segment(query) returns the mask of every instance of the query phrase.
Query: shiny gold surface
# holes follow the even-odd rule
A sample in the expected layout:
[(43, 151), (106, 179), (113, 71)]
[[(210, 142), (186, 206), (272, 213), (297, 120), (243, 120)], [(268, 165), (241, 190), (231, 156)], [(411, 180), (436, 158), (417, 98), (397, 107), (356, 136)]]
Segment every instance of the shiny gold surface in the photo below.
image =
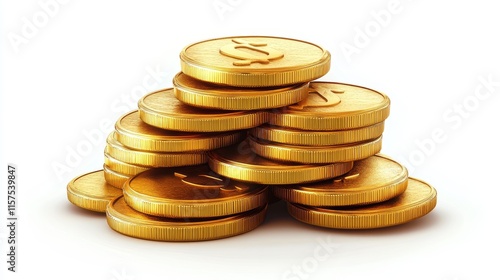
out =
[(437, 192), (433, 187), (422, 181), (414, 178), (409, 178), (406, 191), (399, 196), (387, 201), (376, 204), (357, 207), (327, 208), (323, 208), (308, 206), (304, 206), (288, 203), (288, 212), (295, 218), (300, 221), (314, 225), (331, 228), (346, 229), (362, 229), (386, 227), (405, 223), (423, 216), (427, 214), (434, 209), (437, 201)]
[(285, 186), (276, 186), (272, 188), (273, 193), (278, 197), (289, 202), (312, 206), (340, 206), (370, 204), (385, 201), (401, 194), (406, 190), (408, 178), (408, 172), (406, 168), (397, 162), (382, 155), (375, 155), (363, 160), (356, 161), (352, 170), (344, 175), (328, 180), (315, 183)]
[(157, 216), (184, 218), (225, 216), (243, 212), (259, 207), (267, 203), (268, 190), (266, 186), (233, 181), (223, 177), (211, 171), (207, 165), (199, 165), (180, 168), (160, 168), (148, 170), (135, 176), (125, 183), (123, 190), (125, 200), (131, 207), (140, 212)]
[(67, 184), (67, 197), (70, 202), (81, 208), (98, 212), (105, 212), (108, 204), (113, 199), (122, 195), (122, 190), (112, 186), (105, 181), (103, 169), (96, 171), (84, 174), (73, 179)]
[(304, 146), (280, 144), (257, 139), (251, 135), (248, 140), (252, 150), (260, 156), (274, 160), (293, 162), (308, 164), (318, 164), (342, 162), (349, 162), (363, 159), (379, 153), (382, 147), (382, 137), (361, 142), (346, 144), (331, 146)]
[(121, 174), (130, 176), (135, 175), (146, 170), (150, 169), (150, 167), (146, 167), (144, 166), (131, 164), (120, 161), (114, 158), (107, 153), (104, 153), (104, 163), (107, 168)]
[(199, 108), (187, 105), (178, 100), (174, 95), (174, 89), (166, 89), (148, 94), (139, 100), (139, 105), (140, 118), (146, 123), (159, 128), (189, 132), (216, 132), (238, 130), (255, 127), (267, 122), (268, 114), (264, 111), (228, 111)]
[(200, 81), (190, 77), (182, 73), (178, 73), (173, 80), (175, 96), (181, 101), (192, 106), (215, 109), (232, 110), (252, 110), (273, 108), (277, 108), (296, 103), (307, 97), (309, 88), (308, 82), (285, 87), (259, 88), (241, 88), (217, 85)]
[(183, 49), (180, 55), (182, 72), (191, 77), (208, 82), (240, 87), (260, 87), (279, 86), (307, 82), (323, 76), (329, 71), (331, 58), (329, 52), (316, 45), (306, 42), (287, 38), (256, 36), (242, 36), (213, 39), (192, 44)]
[(389, 98), (384, 94), (371, 89), (359, 86), (339, 83), (327, 82), (310, 82), (310, 94), (306, 99), (296, 104), (275, 110), (269, 115), (269, 123), (278, 126), (317, 131), (324, 130), (342, 130), (369, 126), (383, 121), (389, 116), (390, 104)]
[(107, 144), (105, 148), (105, 153), (118, 160), (127, 163), (135, 165), (140, 165), (146, 167), (169, 167), (194, 165), (206, 163), (207, 159), (206, 152), (194, 152), (174, 153), (160, 152), (142, 151), (131, 149), (126, 147), (116, 140), (116, 139), (112, 132), (107, 138)]
[(254, 209), (250, 211), (226, 217), (216, 218), (176, 219), (147, 215), (137, 211), (127, 205), (123, 197), (119, 197), (112, 201), (109, 205), (106, 212), (108, 225), (114, 230), (125, 235), (143, 239), (162, 241), (200, 241), (224, 238), (241, 234), (252, 230), (259, 226), (264, 220), (267, 208), (267, 205)]
[(330, 164), (324, 165), (309, 165), (279, 162), (266, 159), (257, 155), (251, 151), (247, 141), (245, 141), (239, 144), (215, 150), (208, 153), (209, 159), (209, 165), (212, 170), (223, 176), (242, 181), (264, 184), (291, 184), (320, 181), (342, 175), (351, 170), (353, 166), (352, 162)]
[(265, 124), (255, 128), (251, 129), (250, 133), (257, 138), (278, 143), (294, 145), (317, 146), (323, 146), (336, 145), (359, 142), (380, 137), (384, 130), (384, 121), (371, 126), (354, 129), (330, 131), (315, 131), (301, 130), (281, 127)]
[(124, 184), (132, 175), (123, 174), (113, 170), (108, 166), (104, 163), (103, 168), (105, 181), (112, 186), (118, 188), (122, 189)]
[(173, 131), (158, 128), (144, 123), (140, 118), (138, 111), (133, 111), (123, 116), (116, 122), (115, 129), (115, 135), (117, 140), (125, 146), (138, 150), (160, 152), (179, 152), (204, 151), (218, 148), (240, 142), (247, 134), (243, 131), (235, 131), (219, 133), (200, 133)]

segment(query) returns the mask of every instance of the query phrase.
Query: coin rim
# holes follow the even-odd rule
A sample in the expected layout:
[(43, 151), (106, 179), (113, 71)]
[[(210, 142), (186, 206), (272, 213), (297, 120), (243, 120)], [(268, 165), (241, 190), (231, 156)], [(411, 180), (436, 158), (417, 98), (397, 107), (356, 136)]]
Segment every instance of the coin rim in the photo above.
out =
[[(217, 89), (218, 85), (213, 84), (213, 89), (201, 89), (183, 84), (179, 81), (179, 76), (184, 75), (181, 71), (173, 78), (174, 92), (175, 96), (182, 102), (196, 107), (213, 109), (230, 110), (253, 110), (278, 108), (299, 102), (308, 96), (309, 82), (292, 85), (280, 88), (273, 87), (269, 89), (267, 88), (260, 89), (250, 88), (235, 88), (238, 92), (233, 91), (229, 88)], [(198, 82), (209, 84), (203, 81)], [(187, 76), (191, 79), (197, 79)], [(246, 92), (240, 92), (246, 89)]]
[(269, 124), (265, 124), (251, 129), (249, 133), (256, 138), (277, 143), (305, 146), (327, 146), (345, 144), (354, 143), (376, 138), (381, 136), (385, 128), (385, 121), (368, 126), (345, 130), (321, 131), (302, 130), (285, 127), (274, 126)]
[(285, 187), (279, 186), (274, 186), (270, 189), (275, 196), (288, 202), (310, 206), (344, 206), (370, 204), (384, 201), (400, 195), (406, 190), (408, 182), (408, 171), (406, 167), (385, 155), (378, 154), (373, 156), (394, 162), (401, 167), (402, 172), (392, 180), (381, 186), (373, 187), (369, 189), (335, 189), (307, 190), (295, 188), (293, 185)]
[[(208, 152), (208, 165), (213, 171), (223, 176), (236, 180), (261, 184), (273, 184), (277, 185), (314, 182), (336, 177), (344, 174), (350, 171), (353, 167), (353, 162), (349, 162), (319, 165), (315, 165), (277, 166), (264, 166), (250, 165), (245, 163), (241, 163), (223, 158), (214, 151)], [(283, 181), (284, 178), (291, 181)], [(234, 165), (236, 162), (238, 166)]]
[(191, 132), (222, 132), (247, 129), (255, 127), (268, 121), (268, 112), (259, 110), (243, 111), (229, 111), (223, 114), (215, 114), (210, 118), (203, 118), (204, 115), (195, 114), (191, 115), (184, 115), (180, 118), (178, 115), (157, 111), (144, 104), (144, 100), (151, 95), (165, 91), (174, 90), (170, 88), (153, 92), (146, 95), (141, 98), (138, 103), (139, 111), (141, 120), (148, 124), (159, 128), (178, 131)]
[[(246, 36), (237, 36), (217, 38), (200, 41), (189, 45), (184, 48), (179, 55), (181, 63), (181, 71), (187, 75), (196, 79), (217, 84), (221, 84), (244, 87), (258, 87), (279, 86), (300, 83), (310, 81), (318, 78), (326, 74), (330, 70), (331, 54), (323, 48), (313, 43), (295, 39), (282, 37), (264, 36), (248, 35)], [(271, 69), (267, 68), (261, 69), (239, 69), (224, 67), (215, 67), (207, 63), (201, 63), (192, 58), (187, 55), (187, 50), (191, 47), (195, 45), (217, 40), (233, 39), (236, 38), (267, 38), (289, 40), (300, 42), (316, 47), (323, 52), (320, 58), (315, 62), (300, 66), (276, 67)]]
[[(111, 229), (122, 234), (133, 237), (147, 240), (166, 241), (202, 241), (220, 239), (238, 235), (248, 232), (256, 228), (264, 222), (267, 211), (267, 204), (260, 208), (256, 208), (246, 212), (209, 221), (199, 222), (191, 222), (177, 223), (157, 221), (149, 221), (129, 217), (117, 211), (113, 206), (119, 199), (123, 199), (122, 195), (109, 203), (106, 210), (107, 222)], [(222, 230), (216, 230), (221, 227), (225, 228)], [(204, 231), (210, 235), (204, 235)]]
[(248, 136), (247, 139), (252, 151), (261, 156), (267, 158), (274, 160), (307, 164), (322, 164), (343, 162), (356, 161), (372, 156), (380, 152), (382, 147), (382, 136), (377, 138), (365, 141), (340, 145), (324, 146), (304, 146), (280, 144), (271, 142), (267, 144), (263, 144), (262, 141), (252, 136)]
[[(413, 202), (405, 206), (399, 206), (394, 208), (364, 211), (354, 210), (344, 210), (322, 209), (319, 207), (299, 205), (300, 204), (287, 203), (287, 208), (290, 215), (297, 220), (309, 224), (322, 227), (341, 229), (367, 229), (388, 227), (406, 223), (424, 216), (432, 211), (435, 207), (437, 203), (437, 193), (436, 189), (426, 182), (417, 178), (408, 177), (408, 185), (413, 181), (417, 181), (425, 185), (431, 189), (429, 196)], [(381, 220), (388, 221), (393, 221), (388, 223), (382, 223)], [(381, 216), (387, 218), (380, 219)]]
[(269, 124), (278, 126), (287, 127), (305, 130), (314, 130), (318, 131), (331, 130), (339, 130), (350, 129), (368, 126), (385, 121), (388, 117), (390, 113), (390, 98), (385, 94), (367, 87), (346, 83), (322, 81), (316, 81), (309, 84), (331, 84), (356, 87), (377, 93), (383, 97), (384, 101), (374, 108), (369, 109), (365, 109), (347, 112), (341, 112), (337, 114), (305, 112), (296, 111), (290, 112), (284, 107), (278, 111), (269, 112)]
[[(128, 205), (137, 211), (150, 215), (156, 216), (176, 218), (196, 218), (217, 217), (230, 215), (245, 212), (263, 205), (267, 204), (268, 192), (268, 187), (264, 186), (256, 189), (249, 193), (241, 194), (230, 199), (222, 198), (210, 199), (209, 201), (196, 199), (186, 200), (179, 200), (152, 196), (141, 193), (130, 186), (130, 182), (136, 177), (134, 176), (127, 180), (123, 186), (123, 195)], [(183, 208), (187, 207), (194, 210), (184, 214)], [(227, 209), (234, 209), (232, 212)]]
[[(93, 195), (88, 194), (84, 194), (80, 192), (76, 189), (74, 187), (75, 182), (79, 179), (83, 177), (91, 174), (100, 172), (104, 173), (103, 170), (94, 170), (96, 171), (89, 172), (78, 176), (72, 179), (67, 185), (67, 197), (70, 202), (75, 205), (83, 209), (90, 210), (96, 212), (104, 213), (109, 202), (116, 197), (111, 197), (105, 198)], [(116, 188), (108, 183), (107, 183), (111, 187)]]

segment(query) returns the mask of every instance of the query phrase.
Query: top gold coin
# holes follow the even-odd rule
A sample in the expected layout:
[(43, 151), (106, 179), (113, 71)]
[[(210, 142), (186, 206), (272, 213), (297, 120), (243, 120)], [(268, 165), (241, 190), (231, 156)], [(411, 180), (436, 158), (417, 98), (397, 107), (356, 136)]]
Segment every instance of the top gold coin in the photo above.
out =
[(213, 39), (192, 44), (184, 48), (180, 55), (182, 72), (191, 77), (204, 81), (219, 84), (242, 87), (261, 87), (280, 86), (307, 82), (318, 78), (326, 74), (330, 68), (331, 57), (329, 52), (314, 44), (294, 39), (260, 36), (242, 36)]

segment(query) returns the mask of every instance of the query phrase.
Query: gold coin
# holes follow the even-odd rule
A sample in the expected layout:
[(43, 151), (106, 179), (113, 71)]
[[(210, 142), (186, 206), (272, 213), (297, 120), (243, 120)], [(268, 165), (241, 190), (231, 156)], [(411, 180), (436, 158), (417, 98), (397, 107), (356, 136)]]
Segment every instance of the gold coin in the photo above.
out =
[(223, 177), (211, 171), (207, 165), (194, 166), (177, 168), (158, 168), (149, 170), (136, 175), (126, 182), (123, 188), (124, 197), (128, 205), (140, 212), (151, 215), (167, 217), (184, 218), (212, 217), (225, 216), (243, 212), (265, 205), (267, 201), (268, 191), (266, 186), (233, 181)]
[(182, 72), (196, 79), (213, 83), (241, 87), (260, 87), (279, 86), (307, 82), (318, 78), (326, 74), (330, 68), (330, 53), (319, 46), (306, 42), (292, 39), (275, 37), (255, 36), (240, 36), (214, 39), (195, 43), (184, 48), (180, 55)]
[(194, 79), (182, 73), (178, 73), (173, 80), (175, 96), (181, 101), (192, 106), (215, 109), (232, 110), (250, 110), (276, 108), (296, 103), (307, 97), (309, 88), (308, 82), (285, 87), (259, 88), (260, 89), (250, 88), (239, 88), (212, 84)]
[(127, 205), (123, 197), (119, 197), (111, 202), (108, 207), (106, 212), (108, 225), (114, 230), (122, 234), (143, 239), (162, 241), (199, 241), (219, 239), (246, 233), (256, 228), (264, 221), (267, 208), (267, 205), (254, 209), (250, 211), (226, 217), (214, 218), (176, 219), (171, 218), (151, 216), (137, 211)]
[(437, 201), (437, 192), (433, 187), (422, 181), (417, 179), (409, 178), (406, 191), (402, 194), (390, 200), (376, 204), (356, 207), (322, 208), (310, 206), (305, 206), (289, 203), (288, 208), (289, 213), (297, 220), (313, 225), (331, 228), (346, 229), (363, 229), (387, 227), (405, 223), (421, 217), (427, 214), (434, 209)]
[(363, 160), (355, 162), (353, 169), (344, 175), (329, 180), (303, 185), (277, 186), (273, 187), (272, 191), (278, 197), (289, 202), (312, 206), (340, 206), (370, 204), (385, 201), (401, 194), (406, 190), (408, 178), (408, 172), (406, 168), (397, 162), (382, 155), (375, 155)]
[(103, 170), (100, 170), (84, 174), (73, 179), (67, 184), (67, 197), (70, 202), (81, 208), (98, 212), (106, 212), (106, 207), (111, 200), (122, 195), (122, 190), (112, 186), (105, 181)]
[(138, 105), (141, 119), (146, 123), (159, 128), (189, 132), (214, 132), (238, 130), (252, 128), (267, 122), (267, 112), (263, 111), (228, 111), (199, 108), (187, 105), (178, 100), (174, 95), (173, 89), (167, 89), (151, 93), (141, 98)]
[(257, 139), (251, 135), (248, 140), (251, 147), (254, 152), (263, 157), (275, 160), (308, 164), (316, 164), (342, 162), (349, 162), (363, 159), (379, 153), (382, 147), (382, 137), (365, 141), (354, 143), (329, 146), (304, 146), (280, 144)]
[(140, 118), (138, 111), (133, 111), (123, 116), (116, 122), (115, 129), (115, 135), (118, 141), (124, 145), (133, 149), (146, 151), (165, 152), (178, 152), (199, 151), (210, 150), (233, 144), (241, 141), (247, 134), (243, 131), (235, 131), (219, 133), (200, 133), (173, 131), (158, 128), (144, 123)]
[(114, 187), (122, 189), (124, 184), (129, 178), (133, 176), (134, 175), (123, 174), (119, 172), (113, 170), (108, 166), (105, 164), (103, 165), (104, 177), (107, 183)]
[(311, 82), (309, 96), (299, 103), (275, 110), (269, 116), (269, 123), (274, 125), (295, 128), (305, 130), (313, 130), (317, 131), (326, 130), (342, 130), (369, 126), (383, 121), (389, 116), (390, 104), (390, 99), (384, 94), (368, 88), (347, 84), (328, 82)]
[(151, 168), (139, 165), (135, 165), (123, 162), (116, 159), (111, 156), (107, 153), (104, 153), (104, 163), (107, 168), (118, 173), (119, 173), (132, 176), (149, 169)]
[(146, 167), (169, 167), (193, 165), (201, 164), (207, 162), (207, 156), (206, 152), (194, 152), (176, 153), (156, 152), (135, 150), (126, 147), (116, 140), (116, 139), (112, 132), (108, 137), (105, 152), (119, 161), (135, 165), (140, 165)]
[(384, 121), (371, 126), (347, 130), (325, 131), (311, 131), (280, 127), (265, 124), (255, 128), (251, 129), (250, 133), (257, 138), (269, 141), (286, 144), (295, 145), (318, 146), (338, 145), (363, 141), (380, 137), (384, 130)]
[(247, 141), (245, 141), (239, 144), (215, 150), (208, 153), (210, 169), (223, 176), (242, 181), (264, 184), (293, 184), (320, 181), (342, 175), (351, 170), (353, 166), (352, 162), (339, 163), (323, 165), (309, 165), (290, 163), (285, 163), (277, 161), (273, 161), (259, 156), (251, 151)]

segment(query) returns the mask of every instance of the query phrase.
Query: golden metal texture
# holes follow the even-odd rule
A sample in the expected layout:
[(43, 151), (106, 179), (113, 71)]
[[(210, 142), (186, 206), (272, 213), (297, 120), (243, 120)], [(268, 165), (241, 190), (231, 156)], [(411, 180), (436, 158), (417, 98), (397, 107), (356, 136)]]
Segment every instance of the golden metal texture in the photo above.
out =
[(329, 71), (331, 58), (329, 52), (318, 46), (304, 41), (286, 38), (258, 36), (242, 36), (213, 39), (195, 43), (184, 48), (180, 54), (182, 72), (196, 79), (208, 82), (239, 87), (261, 87), (280, 86), (308, 82), (324, 75)]
[(131, 149), (126, 147), (116, 140), (116, 139), (112, 132), (107, 138), (107, 144), (105, 149), (105, 153), (118, 160), (127, 163), (135, 165), (140, 165), (146, 167), (170, 167), (194, 165), (206, 163), (207, 159), (207, 155), (206, 152), (195, 152), (173, 153), (160, 152), (142, 151)]
[(390, 99), (384, 94), (371, 89), (359, 86), (339, 83), (327, 82), (310, 82), (310, 93), (308, 97), (297, 104), (274, 110), (269, 116), (269, 123), (273, 125), (298, 129), (319, 131), (322, 130), (343, 130), (369, 126), (383, 121), (389, 116), (390, 106)]
[(359, 142), (380, 137), (384, 130), (384, 121), (370, 126), (346, 130), (324, 131), (315, 131), (301, 130), (281, 127), (265, 124), (250, 130), (250, 133), (257, 138), (264, 140), (285, 144), (311, 146), (324, 146), (345, 144)]
[(308, 83), (297, 84), (285, 87), (259, 88), (241, 88), (217, 85), (197, 80), (182, 73), (178, 73), (173, 80), (175, 96), (184, 103), (193, 106), (212, 109), (233, 110), (251, 110), (277, 108), (296, 103), (307, 97), (309, 89)]
[(73, 179), (67, 184), (67, 197), (70, 202), (81, 208), (98, 212), (106, 212), (106, 207), (111, 200), (122, 195), (122, 190), (112, 186), (105, 181), (103, 169), (96, 171), (84, 174)]
[(140, 212), (150, 215), (177, 218), (189, 218), (225, 216), (248, 211), (267, 204), (268, 191), (267, 186), (233, 181), (223, 177), (211, 171), (207, 165), (199, 165), (197, 166), (170, 168), (154, 168), (136, 175), (126, 182), (123, 188), (124, 197), (128, 205)]
[(361, 229), (378, 228), (392, 226), (409, 222), (425, 215), (434, 209), (437, 201), (437, 192), (433, 187), (422, 181), (410, 177), (406, 191), (399, 196), (387, 201), (371, 205), (352, 207), (324, 208), (294, 204), (288, 203), (288, 212), (297, 220), (310, 224), (323, 227), (343, 229)]
[(297, 185), (279, 186), (275, 186), (271, 189), (275, 196), (289, 202), (311, 206), (341, 206), (370, 204), (385, 201), (401, 194), (406, 190), (408, 178), (408, 172), (406, 168), (397, 162), (383, 155), (375, 155), (365, 159), (354, 162), (354, 166), (352, 170), (341, 176), (328, 180), (315, 183)]
[(111, 202), (108, 207), (106, 212), (108, 225), (114, 230), (128, 236), (144, 239), (160, 241), (199, 241), (219, 239), (237, 235), (245, 233), (254, 229), (264, 221), (267, 208), (267, 205), (242, 213), (230, 216), (214, 218), (174, 219), (170, 218), (151, 216), (137, 211), (127, 205), (123, 197), (119, 197)]
[(132, 176), (149, 169), (151, 168), (149, 167), (138, 165), (131, 164), (120, 161), (114, 158), (107, 153), (105, 151), (104, 156), (104, 164), (107, 168), (120, 174)]
[(247, 141), (245, 141), (239, 144), (215, 150), (208, 153), (209, 159), (209, 165), (212, 170), (223, 176), (242, 181), (264, 184), (293, 184), (319, 181), (339, 176), (348, 172), (353, 166), (352, 162), (339, 163), (323, 165), (310, 165), (287, 163), (269, 160), (259, 156), (251, 151)]
[(199, 108), (187, 105), (175, 98), (173, 89), (166, 89), (148, 94), (139, 100), (139, 107), (140, 117), (144, 122), (153, 126), (165, 129), (188, 132), (216, 132), (238, 130), (252, 128), (267, 122), (268, 114), (266, 111), (229, 111)]
[(319, 164), (343, 162), (349, 162), (364, 159), (379, 153), (382, 147), (382, 135), (378, 138), (360, 142), (354, 143), (330, 146), (304, 146), (280, 144), (257, 139), (253, 136), (249, 136), (248, 141), (252, 150), (260, 156), (274, 160), (307, 164)]
[(230, 145), (242, 141), (246, 135), (246, 131), (234, 131), (219, 133), (200, 133), (173, 131), (162, 129), (146, 124), (140, 119), (138, 111), (133, 111), (123, 116), (116, 122), (115, 129), (115, 135), (118, 141), (127, 147), (138, 150), (160, 152), (180, 152), (203, 151), (210, 150)]
[(122, 189), (124, 184), (129, 178), (133, 176), (134, 175), (129, 175), (120, 173), (111, 169), (105, 164), (103, 165), (104, 177), (107, 183), (117, 188), (118, 188)]

